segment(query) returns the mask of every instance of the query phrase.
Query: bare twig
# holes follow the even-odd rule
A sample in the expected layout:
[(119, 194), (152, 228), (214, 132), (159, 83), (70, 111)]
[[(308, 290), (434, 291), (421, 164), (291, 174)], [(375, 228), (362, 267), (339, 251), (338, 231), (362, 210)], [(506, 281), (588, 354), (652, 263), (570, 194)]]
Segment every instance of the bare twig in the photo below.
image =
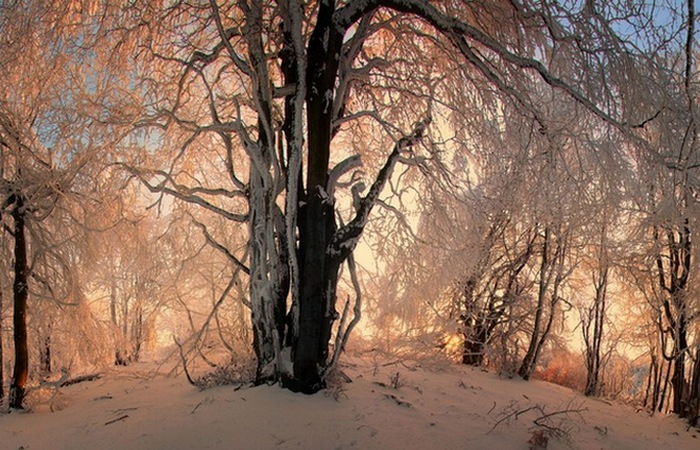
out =
[(587, 408), (571, 407), (571, 403), (564, 409), (548, 413), (545, 411), (546, 405), (537, 404), (524, 408), (517, 409), (517, 402), (512, 402), (506, 409), (511, 411), (504, 414), (491, 428), (487, 433), (488, 435), (499, 426), (513, 418), (516, 420), (522, 415), (532, 411), (536, 412), (537, 416), (533, 421), (534, 426), (532, 428), (542, 429), (551, 435), (559, 437), (565, 437), (569, 434), (567, 430), (561, 427), (561, 424), (552, 424), (550, 419), (560, 416), (565, 416), (565, 418), (572, 414), (579, 414), (587, 410)]
[(112, 424), (126, 419), (130, 416), (127, 414), (125, 414), (115, 419), (105, 422), (104, 425), (107, 425)]
[(517, 420), (521, 415), (533, 410), (541, 410), (540, 405), (535, 405), (524, 409), (516, 410), (512, 411), (504, 416), (496, 422), (486, 434), (489, 434), (500, 425), (505, 422), (509, 421), (513, 417)]

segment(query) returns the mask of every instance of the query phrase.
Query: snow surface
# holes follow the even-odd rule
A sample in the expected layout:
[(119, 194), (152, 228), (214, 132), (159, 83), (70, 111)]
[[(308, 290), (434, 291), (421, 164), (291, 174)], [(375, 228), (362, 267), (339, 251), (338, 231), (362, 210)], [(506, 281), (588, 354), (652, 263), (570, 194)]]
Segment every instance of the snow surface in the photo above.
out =
[[(435, 364), (425, 367), (416, 362), (380, 361), (366, 356), (344, 359), (342, 370), (353, 382), (337, 386), (333, 391), (310, 396), (295, 394), (275, 386), (245, 387), (222, 386), (201, 391), (189, 385), (182, 376), (169, 378), (154, 372), (153, 365), (139, 364), (106, 373), (101, 379), (62, 388), (58, 394), (34, 406), (33, 413), (0, 414), (0, 448), (32, 450), (53, 449), (345, 449), (532, 449), (529, 443), (537, 426), (532, 422), (543, 414), (582, 409), (580, 413), (554, 414), (544, 423), (562, 432), (549, 438), (548, 449), (700, 449), (700, 430), (688, 429), (683, 421), (669, 416), (650, 417), (629, 407), (586, 398), (566, 388), (542, 382), (502, 379), (493, 374), (466, 367)], [(500, 422), (507, 414), (541, 406)]]

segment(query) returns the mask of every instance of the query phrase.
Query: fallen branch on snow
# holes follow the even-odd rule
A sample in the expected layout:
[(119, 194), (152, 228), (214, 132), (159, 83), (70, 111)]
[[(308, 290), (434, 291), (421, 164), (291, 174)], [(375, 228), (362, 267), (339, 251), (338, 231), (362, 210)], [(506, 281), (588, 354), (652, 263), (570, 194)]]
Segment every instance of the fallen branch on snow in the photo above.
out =
[(103, 374), (99, 373), (92, 374), (88, 374), (80, 376), (63, 381), (60, 385), (60, 387), (64, 387), (88, 381), (93, 381), (101, 378)]

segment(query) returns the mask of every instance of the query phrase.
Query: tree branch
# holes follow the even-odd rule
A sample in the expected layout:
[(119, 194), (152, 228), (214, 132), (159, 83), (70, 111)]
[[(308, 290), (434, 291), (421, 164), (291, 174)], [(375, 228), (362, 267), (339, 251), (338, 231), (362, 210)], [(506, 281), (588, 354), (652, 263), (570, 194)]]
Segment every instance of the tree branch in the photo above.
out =
[(408, 150), (421, 140), (431, 120), (430, 116), (424, 119), (416, 124), (412, 133), (399, 139), (394, 148), (365, 197), (360, 201), (355, 218), (346, 225), (337, 230), (329, 242), (326, 253), (332, 257), (337, 257), (341, 261), (347, 258), (357, 245), (357, 241), (365, 226), (368, 218), (383, 188), (391, 176), (395, 164), (401, 153)]
[(250, 269), (238, 258), (231, 253), (225, 246), (221, 244), (213, 238), (209, 232), (204, 224), (192, 218), (194, 224), (201, 229), (208, 243), (214, 248), (224, 254), (227, 258), (231, 262), (238, 268), (248, 275), (250, 275)]

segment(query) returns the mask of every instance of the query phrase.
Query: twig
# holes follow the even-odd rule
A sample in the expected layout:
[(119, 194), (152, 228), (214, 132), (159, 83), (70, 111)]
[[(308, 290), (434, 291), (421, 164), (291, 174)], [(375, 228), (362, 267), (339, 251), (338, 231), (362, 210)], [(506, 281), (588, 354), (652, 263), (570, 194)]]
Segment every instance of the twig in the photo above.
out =
[(551, 413), (545, 414), (543, 409), (541, 408), (542, 415), (533, 421), (536, 427), (547, 430), (551, 434), (561, 438), (568, 437), (570, 431), (561, 427), (562, 423), (551, 425), (545, 422), (553, 417), (561, 414), (567, 415), (571, 413), (575, 413), (579, 414), (584, 411), (587, 411), (587, 408), (571, 409), (556, 411)]
[(127, 414), (125, 414), (115, 419), (105, 422), (105, 426), (116, 422), (124, 420), (130, 416)]
[(539, 409), (544, 413), (532, 422), (536, 424), (536, 425), (541, 426), (547, 426), (540, 422), (550, 418), (554, 416), (559, 415), (573, 413), (579, 413), (589, 410), (586, 408), (581, 408), (579, 409), (571, 409), (556, 411), (551, 413), (545, 414), (543, 410)]
[(489, 411), (488, 410), (487, 415), (490, 415), (492, 411), (496, 408), (497, 404), (494, 400), (493, 405)]
[(489, 434), (502, 423), (507, 421), (513, 417), (517, 420), (519, 416), (533, 410), (537, 410), (542, 411), (540, 405), (535, 405), (525, 409), (512, 411), (512, 412), (499, 419), (486, 434)]
[(203, 401), (202, 401), (198, 403), (191, 412), (191, 414), (194, 414), (199, 407), (203, 404)]
[(132, 407), (128, 408), (122, 408), (111, 410), (114, 414), (122, 414), (127, 412), (128, 411), (134, 411), (138, 409), (137, 407)]
[(395, 401), (397, 405), (404, 407), (411, 408), (412, 404), (409, 402), (398, 399), (395, 395), (391, 394), (385, 394), (383, 395), (387, 398)]

